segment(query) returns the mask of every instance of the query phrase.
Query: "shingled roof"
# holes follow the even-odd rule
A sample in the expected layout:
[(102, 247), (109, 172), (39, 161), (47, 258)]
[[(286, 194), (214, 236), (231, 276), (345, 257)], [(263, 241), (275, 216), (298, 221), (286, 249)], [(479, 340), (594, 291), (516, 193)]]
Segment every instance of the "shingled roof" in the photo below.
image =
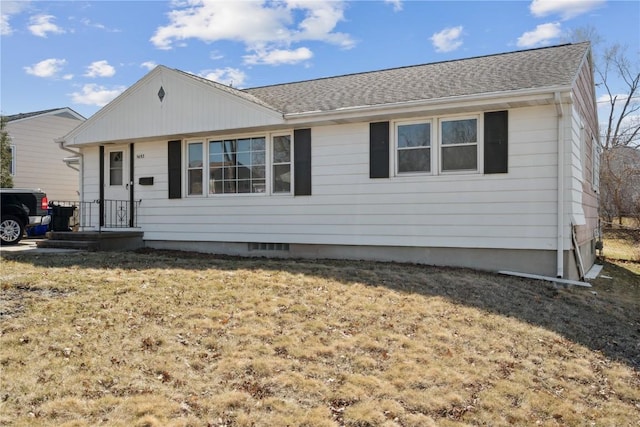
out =
[[(52, 113), (60, 111), (61, 115), (65, 115), (71, 118), (81, 118), (79, 117), (83, 117), (71, 109), (67, 107), (57, 108), (44, 110), (25, 113), (21, 113), (7, 116), (6, 117), (7, 122), (9, 122), (35, 117)], [(77, 117), (70, 114), (71, 112), (77, 116)]]
[(353, 107), (370, 106), (489, 93), (563, 86), (571, 86), (589, 49), (589, 43), (578, 43), (442, 62), (347, 75), (247, 89), (240, 91), (257, 98), (259, 102), (285, 114), (291, 114), (318, 111), (330, 111)]

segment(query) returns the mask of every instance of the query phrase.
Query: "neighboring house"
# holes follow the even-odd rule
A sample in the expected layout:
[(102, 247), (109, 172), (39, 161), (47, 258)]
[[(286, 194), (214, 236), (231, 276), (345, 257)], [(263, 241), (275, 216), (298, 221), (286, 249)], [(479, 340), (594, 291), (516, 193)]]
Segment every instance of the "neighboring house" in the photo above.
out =
[(575, 234), (585, 270), (593, 265), (598, 228), (595, 142), (598, 134), (590, 44), (581, 43), (240, 90), (160, 65), (63, 139), (66, 146), (81, 150), (84, 162), (81, 195), (83, 201), (106, 200), (141, 201), (135, 209), (120, 210), (125, 222), (112, 223), (108, 205), (93, 214), (93, 225), (104, 230), (117, 225), (136, 225), (148, 247), (246, 255), (370, 259), (516, 271), (577, 279)]
[(67, 164), (74, 155), (63, 148), (54, 140), (69, 132), (84, 121), (84, 117), (69, 108), (58, 108), (47, 110), (6, 116), (6, 130), (11, 139), (12, 165), (13, 184), (15, 188), (41, 189), (45, 191), (49, 200), (70, 201), (77, 201), (79, 197), (79, 169), (77, 164), (73, 169)]

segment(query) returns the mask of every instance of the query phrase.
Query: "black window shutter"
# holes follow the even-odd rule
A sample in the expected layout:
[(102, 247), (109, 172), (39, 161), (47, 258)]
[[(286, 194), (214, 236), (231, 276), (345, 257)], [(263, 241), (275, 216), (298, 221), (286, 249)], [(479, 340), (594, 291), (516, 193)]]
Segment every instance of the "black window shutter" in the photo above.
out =
[(311, 195), (311, 129), (299, 129), (294, 131), (294, 195)]
[(508, 111), (486, 112), (484, 118), (484, 174), (508, 173)]
[(370, 123), (370, 178), (389, 178), (389, 122), (378, 122), (376, 123)]
[(168, 195), (169, 199), (181, 198), (181, 194), (182, 186), (181, 181), (182, 173), (181, 169), (182, 165), (181, 157), (182, 151), (182, 145), (180, 140), (173, 141), (168, 141)]

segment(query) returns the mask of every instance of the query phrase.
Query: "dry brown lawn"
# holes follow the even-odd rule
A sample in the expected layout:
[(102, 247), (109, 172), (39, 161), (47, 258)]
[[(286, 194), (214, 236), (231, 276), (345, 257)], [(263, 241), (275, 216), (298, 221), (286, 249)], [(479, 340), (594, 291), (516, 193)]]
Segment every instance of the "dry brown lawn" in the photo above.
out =
[(603, 254), (605, 258), (617, 260), (631, 261), (636, 263), (640, 263), (640, 229), (628, 228), (622, 228), (614, 226), (610, 228), (605, 229), (604, 233), (606, 238), (603, 250)]
[(405, 426), (453, 425), (637, 426), (640, 415), (640, 269), (635, 263), (606, 263), (604, 274), (612, 278), (595, 280), (593, 288), (557, 289), (552, 284), (467, 270), (383, 263), (222, 258), (194, 254), (153, 251), (141, 253), (3, 254), (0, 264), (0, 425), (29, 426)]

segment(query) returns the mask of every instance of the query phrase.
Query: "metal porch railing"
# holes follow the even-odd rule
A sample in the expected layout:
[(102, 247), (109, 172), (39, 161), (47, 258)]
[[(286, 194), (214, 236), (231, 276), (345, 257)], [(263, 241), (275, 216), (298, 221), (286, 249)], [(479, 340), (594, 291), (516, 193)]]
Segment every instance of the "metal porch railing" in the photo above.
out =
[[(92, 228), (98, 228), (99, 231), (103, 228), (138, 228), (138, 211), (141, 201), (137, 200), (132, 203), (128, 200), (102, 200), (103, 209), (101, 209), (101, 202), (98, 200), (90, 202), (68, 201), (54, 201), (50, 202), (50, 206), (67, 207), (73, 207), (73, 213), (69, 220), (69, 227), (73, 230)], [(102, 214), (104, 221), (99, 221)], [(131, 213), (133, 213), (133, 217), (131, 219)]]

